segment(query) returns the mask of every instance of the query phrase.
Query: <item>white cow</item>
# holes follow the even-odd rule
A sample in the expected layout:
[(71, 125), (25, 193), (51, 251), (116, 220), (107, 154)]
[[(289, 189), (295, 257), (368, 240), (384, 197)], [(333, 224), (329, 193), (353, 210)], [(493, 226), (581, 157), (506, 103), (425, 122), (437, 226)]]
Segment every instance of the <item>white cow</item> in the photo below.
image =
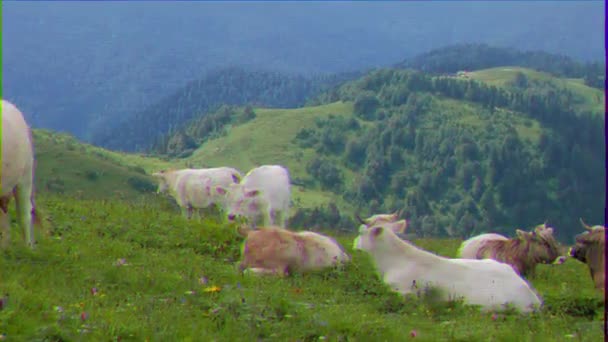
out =
[(240, 216), (246, 218), (250, 224), (255, 225), (261, 221), (263, 226), (276, 225), (285, 228), (287, 224), (289, 211), (291, 191), (290, 178), (288, 170), (282, 166), (276, 165), (263, 165), (250, 170), (241, 181), (239, 184), (232, 184), (228, 187), (217, 186), (216, 191), (220, 194), (227, 195), (227, 201), (226, 206), (228, 213), (228, 219), (232, 221)]
[(156, 172), (152, 175), (159, 179), (158, 193), (163, 193), (167, 192), (173, 196), (187, 218), (191, 218), (194, 209), (204, 209), (214, 204), (223, 208), (225, 201), (224, 196), (214, 191), (214, 187), (221, 186), (226, 187), (231, 184), (238, 183), (242, 177), (241, 173), (236, 169), (229, 167), (216, 167), (218, 168), (194, 169), (187, 169), (163, 171)]
[(477, 253), (481, 246), (482, 246), (488, 241), (506, 241), (509, 239), (504, 236), (499, 234), (493, 233), (485, 233), (471, 238), (467, 240), (462, 243), (458, 250), (458, 257), (466, 259), (477, 259)]
[(503, 309), (505, 304), (509, 303), (522, 312), (528, 312), (538, 309), (542, 304), (540, 299), (524, 279), (518, 276), (510, 266), (490, 259), (479, 260), (461, 259), (449, 259), (423, 250), (409, 243), (398, 238), (392, 229), (384, 224), (361, 230), (356, 248), (366, 251), (370, 254), (384, 282), (394, 290), (403, 294), (413, 293), (427, 286), (438, 288), (443, 294), (445, 299), (457, 299), (462, 298), (466, 304), (480, 305), (484, 311)]
[(0, 129), (2, 133), (2, 154), (0, 174), (0, 219), (2, 246), (6, 248), (10, 239), (10, 224), (8, 216), (8, 206), (11, 197), (15, 197), (18, 221), (25, 233), (25, 239), (30, 248), (34, 247), (33, 219), (35, 217), (33, 189), (34, 173), (34, 162), (33, 141), (30, 130), (21, 112), (14, 105), (3, 99), (1, 107), (2, 117), (2, 125)]

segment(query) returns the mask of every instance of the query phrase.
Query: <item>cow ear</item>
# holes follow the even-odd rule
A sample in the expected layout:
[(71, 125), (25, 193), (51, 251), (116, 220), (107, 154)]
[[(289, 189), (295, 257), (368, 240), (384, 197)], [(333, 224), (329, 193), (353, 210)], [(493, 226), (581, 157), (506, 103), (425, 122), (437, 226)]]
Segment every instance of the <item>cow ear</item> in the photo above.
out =
[(245, 195), (247, 197), (254, 197), (258, 195), (259, 194), (259, 190), (255, 189), (256, 190), (251, 190), (246, 192)]
[(235, 174), (232, 174), (232, 178), (235, 184), (236, 183), (240, 183), (241, 179), (239, 175)]
[(378, 237), (383, 231), (383, 227), (373, 227), (370, 233), (373, 238)]
[(221, 195), (225, 195), (226, 193), (226, 189), (224, 189), (224, 188), (220, 186), (216, 186), (216, 192)]
[(399, 229), (399, 233), (403, 234), (407, 228), (408, 223), (407, 220), (403, 219), (404, 220), (399, 221), (399, 226), (398, 224)]

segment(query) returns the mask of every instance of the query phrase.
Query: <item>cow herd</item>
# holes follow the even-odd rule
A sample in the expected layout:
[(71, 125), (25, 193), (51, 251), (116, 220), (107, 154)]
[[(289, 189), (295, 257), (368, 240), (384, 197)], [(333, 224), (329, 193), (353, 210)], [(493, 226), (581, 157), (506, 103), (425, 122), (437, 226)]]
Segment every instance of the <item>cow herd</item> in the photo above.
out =
[[(600, 290), (604, 291), (605, 226), (590, 226), (580, 219), (585, 231), (576, 236), (575, 244), (568, 249), (557, 242), (553, 235), (553, 228), (544, 223), (530, 231), (516, 230), (516, 236), (511, 238), (491, 233), (473, 237), (461, 243), (457, 258), (447, 258), (427, 251), (400, 237), (407, 230), (408, 222), (396, 212), (391, 214), (377, 214), (365, 219), (359, 218), (359, 235), (353, 240), (353, 249), (368, 253), (383, 281), (393, 290), (403, 294), (416, 293), (430, 286), (438, 290), (443, 299), (463, 299), (465, 303), (479, 305), (485, 310), (495, 310), (510, 305), (523, 312), (536, 311), (542, 304), (542, 300), (526, 279), (533, 275), (537, 263), (561, 263), (569, 256), (588, 265), (594, 285)], [(191, 218), (194, 212), (213, 206), (219, 207), (229, 221), (242, 220), (237, 232), (244, 237), (240, 270), (261, 274), (287, 275), (294, 272), (303, 272), (333, 267), (351, 262), (351, 258), (334, 238), (310, 231), (295, 232), (288, 229), (291, 184), (288, 170), (281, 165), (263, 165), (254, 168), (244, 175), (233, 167), (222, 167), (199, 169), (163, 170), (152, 174), (158, 181), (158, 192), (171, 194), (187, 218)], [(21, 112), (9, 102), (2, 100), (2, 161), (0, 191), (0, 218), (2, 246), (6, 247), (9, 240), (8, 204), (15, 198), (19, 225), (24, 229), (27, 245), (34, 247), (33, 225), (36, 221), (33, 191), (34, 167), (33, 143), (30, 130)]]

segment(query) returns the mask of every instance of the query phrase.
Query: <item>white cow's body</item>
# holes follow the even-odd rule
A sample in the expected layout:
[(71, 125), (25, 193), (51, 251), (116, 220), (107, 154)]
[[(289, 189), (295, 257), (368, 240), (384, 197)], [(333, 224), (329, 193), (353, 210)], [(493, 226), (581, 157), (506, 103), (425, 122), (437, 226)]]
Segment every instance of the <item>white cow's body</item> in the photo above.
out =
[(243, 178), (239, 184), (232, 184), (228, 187), (219, 187), (215, 190), (221, 194), (227, 193), (228, 201), (226, 207), (228, 214), (228, 219), (233, 220), (239, 216), (245, 217), (251, 224), (255, 224), (261, 221), (261, 226), (276, 225), (282, 227), (286, 227), (289, 213), (291, 190), (289, 171), (282, 166), (276, 165), (264, 165), (250, 170)]
[(377, 226), (363, 231), (358, 242), (357, 248), (367, 251), (372, 257), (378, 270), (382, 276), (385, 283), (398, 292), (404, 294), (415, 293), (428, 285), (439, 289), (447, 295), (447, 299), (456, 299), (463, 298), (466, 304), (480, 305), (484, 310), (501, 310), (508, 302), (521, 312), (531, 312), (542, 305), (540, 299), (525, 281), (516, 274), (510, 266), (493, 260), (448, 259), (423, 250), (407, 242), (400, 240), (391, 229), (387, 229), (381, 226)]
[(482, 245), (487, 241), (496, 240), (509, 240), (504, 236), (499, 234), (493, 233), (486, 233), (471, 238), (463, 242), (460, 247), (458, 251), (458, 257), (465, 259), (477, 259), (477, 253)]
[(12, 104), (2, 99), (2, 124), (1, 128), (2, 134), (2, 149), (0, 195), (0, 201), (2, 205), (0, 212), (0, 222), (3, 234), (2, 239), (4, 245), (8, 244), (10, 227), (8, 216), (7, 207), (11, 197), (15, 197), (19, 225), (24, 229), (26, 241), (30, 247), (34, 247), (34, 238), (32, 221), (33, 209), (33, 184), (34, 162), (33, 143), (30, 130), (21, 112)]
[(174, 197), (176, 201), (188, 218), (191, 217), (193, 209), (203, 209), (215, 204), (223, 208), (225, 201), (225, 197), (213, 190), (218, 186), (228, 187), (241, 179), (241, 173), (236, 169), (229, 167), (216, 167), (218, 168), (194, 169), (186, 169), (156, 172), (158, 173), (152, 174), (159, 179), (158, 193), (168, 192)]

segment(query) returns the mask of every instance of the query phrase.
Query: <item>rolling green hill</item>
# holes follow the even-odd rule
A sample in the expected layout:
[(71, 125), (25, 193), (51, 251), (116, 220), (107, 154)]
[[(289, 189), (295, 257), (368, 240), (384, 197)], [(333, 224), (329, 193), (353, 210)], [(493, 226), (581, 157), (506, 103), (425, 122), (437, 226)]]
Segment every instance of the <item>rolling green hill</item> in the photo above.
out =
[[(352, 116), (352, 103), (338, 102), (322, 106), (293, 109), (255, 109), (256, 119), (229, 129), (226, 135), (216, 139), (210, 140), (199, 147), (186, 161), (191, 164), (206, 167), (229, 165), (237, 168), (245, 172), (256, 166), (264, 164), (280, 164), (285, 166), (289, 169), (292, 180), (297, 184), (303, 179), (307, 178), (306, 165), (315, 155), (315, 151), (311, 149), (302, 149), (294, 143), (295, 136), (301, 129), (314, 127), (316, 119), (325, 118), (331, 114), (343, 116)], [(308, 208), (327, 204), (336, 200), (347, 212), (352, 210), (350, 204), (344, 201), (338, 196), (328, 191), (321, 191), (295, 185), (292, 194), (296, 205)]]
[(577, 78), (562, 78), (553, 76), (548, 73), (520, 67), (500, 67), (469, 72), (468, 76), (473, 79), (479, 80), (489, 84), (508, 88), (512, 86), (518, 74), (524, 74), (528, 80), (538, 81), (552, 84), (558, 88), (566, 89), (575, 95), (576, 108), (580, 110), (588, 110), (600, 115), (605, 115), (604, 94), (600, 89), (590, 87), (584, 84), (584, 80)]
[[(463, 236), (490, 230), (511, 234), (513, 227), (532, 226), (547, 219), (562, 230), (561, 238), (570, 239), (576, 229), (578, 216), (600, 221), (603, 214), (603, 142), (601, 130), (604, 115), (597, 115), (604, 94), (573, 79), (560, 78), (526, 68), (506, 67), (469, 72), (469, 78), (426, 75), (415, 71), (392, 69), (380, 69), (330, 91), (310, 102), (316, 105), (295, 109), (276, 109), (254, 108), (247, 120), (224, 118), (231, 115), (242, 116), (242, 110), (225, 110), (218, 115), (222, 123), (202, 122), (217, 117), (213, 115), (191, 124), (198, 128), (179, 131), (182, 138), (194, 145), (194, 151), (181, 162), (200, 167), (230, 165), (245, 171), (260, 164), (281, 164), (289, 168), (294, 184), (293, 198), (297, 208), (320, 208), (316, 213), (308, 212), (297, 219), (312, 224), (317, 221), (305, 217), (326, 215), (318, 224), (327, 224), (333, 204), (343, 216), (352, 218), (355, 212), (368, 214), (403, 208), (414, 232), (422, 235)], [(203, 127), (215, 127), (212, 133), (207, 129), (199, 130)], [(523, 74), (526, 84), (519, 84)]]
[(133, 198), (155, 190), (156, 186), (152, 178), (148, 174), (155, 169), (167, 167), (173, 164), (159, 159), (132, 154), (125, 154), (109, 151), (80, 142), (73, 137), (65, 134), (59, 134), (44, 130), (34, 130), (34, 142), (36, 158), (36, 164), (35, 183), (37, 192), (47, 192), (68, 194), (84, 198), (107, 198), (119, 196), (129, 198)]

